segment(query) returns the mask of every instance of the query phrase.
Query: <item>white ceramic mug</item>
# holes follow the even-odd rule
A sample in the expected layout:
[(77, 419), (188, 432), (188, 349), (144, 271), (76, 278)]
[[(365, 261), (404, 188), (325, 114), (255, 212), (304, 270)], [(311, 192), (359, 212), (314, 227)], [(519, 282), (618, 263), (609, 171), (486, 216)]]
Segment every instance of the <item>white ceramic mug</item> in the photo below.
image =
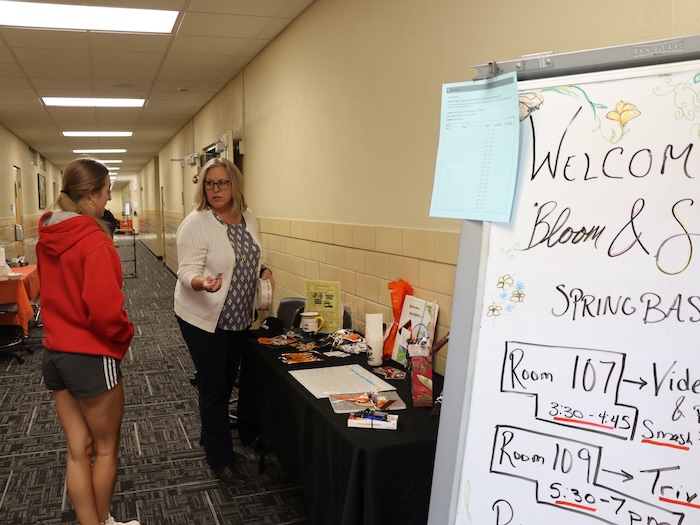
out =
[(324, 323), (324, 318), (317, 312), (303, 312), (300, 314), (301, 318), (301, 328), (303, 332), (308, 333), (312, 333), (316, 334), (323, 327)]

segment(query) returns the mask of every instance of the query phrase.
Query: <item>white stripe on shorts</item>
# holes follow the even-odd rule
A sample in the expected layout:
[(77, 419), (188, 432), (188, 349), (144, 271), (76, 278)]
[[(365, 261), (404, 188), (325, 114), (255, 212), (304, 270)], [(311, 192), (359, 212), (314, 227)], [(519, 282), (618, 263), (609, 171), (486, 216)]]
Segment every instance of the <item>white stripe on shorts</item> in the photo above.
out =
[(116, 361), (113, 357), (103, 356), (103, 367), (106, 385), (109, 390), (115, 387), (118, 381)]

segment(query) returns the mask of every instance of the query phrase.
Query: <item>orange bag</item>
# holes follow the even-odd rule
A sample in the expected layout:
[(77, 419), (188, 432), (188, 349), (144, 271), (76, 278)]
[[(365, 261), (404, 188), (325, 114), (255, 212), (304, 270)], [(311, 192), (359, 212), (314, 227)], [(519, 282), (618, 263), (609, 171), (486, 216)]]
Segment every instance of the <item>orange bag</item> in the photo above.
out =
[(383, 354), (384, 361), (391, 360), (393, 348), (398, 330), (398, 325), (402, 310), (405, 297), (413, 294), (413, 289), (411, 285), (402, 279), (397, 282), (392, 282), (388, 283), (388, 289), (391, 290), (391, 299), (394, 317), (389, 330), (389, 335), (384, 339)]

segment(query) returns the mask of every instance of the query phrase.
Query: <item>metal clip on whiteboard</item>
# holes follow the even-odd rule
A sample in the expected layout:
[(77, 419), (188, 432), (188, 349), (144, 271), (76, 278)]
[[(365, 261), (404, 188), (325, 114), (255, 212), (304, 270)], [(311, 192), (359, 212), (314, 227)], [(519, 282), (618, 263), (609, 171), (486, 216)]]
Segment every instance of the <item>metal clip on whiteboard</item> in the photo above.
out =
[(492, 61), (487, 64), (488, 68), (488, 72), (484, 78), (491, 78), (496, 76), (502, 71), (496, 61)]

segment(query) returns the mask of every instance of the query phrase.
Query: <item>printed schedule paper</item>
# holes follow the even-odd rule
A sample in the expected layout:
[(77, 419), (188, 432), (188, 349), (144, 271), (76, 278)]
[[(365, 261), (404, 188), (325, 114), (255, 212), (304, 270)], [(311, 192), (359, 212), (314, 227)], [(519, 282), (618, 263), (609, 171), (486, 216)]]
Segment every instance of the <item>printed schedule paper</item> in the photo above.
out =
[(501, 222), (509, 222), (511, 214), (517, 176), (519, 141), (519, 108), (516, 72), (484, 80), (444, 84), (442, 94), (440, 131), (430, 216)]
[(323, 398), (336, 394), (343, 394), (349, 392), (376, 392), (397, 389), (358, 364), (337, 366), (300, 370), (293, 370), (288, 372), (318, 399)]

